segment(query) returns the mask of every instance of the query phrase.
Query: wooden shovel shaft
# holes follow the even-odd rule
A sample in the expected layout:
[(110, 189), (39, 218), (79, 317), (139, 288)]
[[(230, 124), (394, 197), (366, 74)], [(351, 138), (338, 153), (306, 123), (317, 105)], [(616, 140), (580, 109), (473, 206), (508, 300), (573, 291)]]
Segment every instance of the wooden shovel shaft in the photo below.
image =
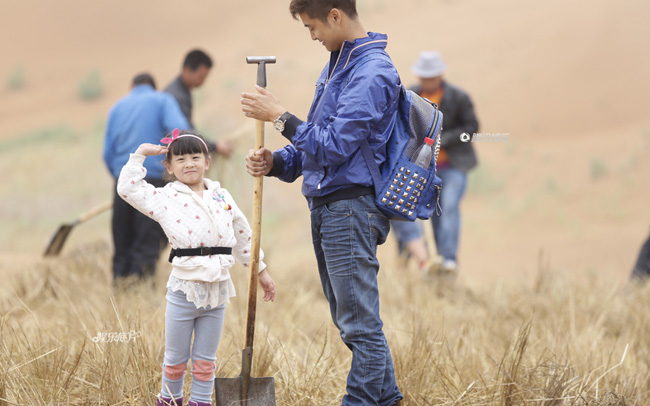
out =
[(112, 208), (113, 203), (112, 201), (108, 201), (103, 204), (99, 205), (84, 213), (82, 213), (76, 221), (76, 223), (79, 223), (84, 222), (97, 215), (100, 214), (109, 209)]
[[(254, 336), (257, 294), (257, 286), (261, 232), (262, 197), (263, 187), (263, 176), (256, 176), (254, 182), (253, 215), (251, 227), (252, 231), (249, 286), (247, 312), (245, 341), (246, 346), (244, 352), (242, 370), (242, 390), (241, 394), (242, 406), (247, 406), (248, 389), (250, 378), (250, 374), (252, 367), (252, 357)], [(257, 151), (262, 148), (264, 144), (264, 122), (257, 120), (256, 125), (255, 147)]]
[[(261, 232), (262, 205), (263, 183), (263, 176), (255, 176), (254, 181), (253, 214), (251, 227), (252, 231), (251, 254), (250, 263), (250, 274), (248, 300), (245, 342), (246, 347), (253, 347), (256, 310), (257, 289)], [(264, 147), (264, 128), (265, 122), (258, 120), (256, 124), (255, 151)]]

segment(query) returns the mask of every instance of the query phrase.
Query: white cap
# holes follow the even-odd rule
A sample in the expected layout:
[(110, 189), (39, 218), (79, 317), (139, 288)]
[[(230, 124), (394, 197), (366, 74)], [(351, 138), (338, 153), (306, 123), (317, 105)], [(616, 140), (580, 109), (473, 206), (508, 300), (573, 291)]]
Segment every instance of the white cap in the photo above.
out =
[(446, 66), (441, 57), (440, 53), (436, 51), (424, 51), (419, 54), (419, 58), (412, 66), (412, 70), (418, 77), (427, 79), (428, 78), (433, 78), (441, 75), (446, 71)]

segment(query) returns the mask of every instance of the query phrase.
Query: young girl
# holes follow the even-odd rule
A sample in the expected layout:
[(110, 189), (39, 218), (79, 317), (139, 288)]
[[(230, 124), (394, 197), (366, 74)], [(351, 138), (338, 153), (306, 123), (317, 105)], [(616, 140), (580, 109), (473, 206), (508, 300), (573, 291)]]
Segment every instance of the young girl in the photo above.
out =
[[(229, 193), (216, 182), (203, 177), (211, 162), (204, 139), (195, 134), (174, 130), (171, 137), (162, 140), (167, 146), (148, 144), (140, 145), (120, 173), (117, 186), (118, 193), (132, 206), (160, 223), (168, 238), (172, 249), (170, 256), (172, 270), (167, 286), (167, 304), (165, 316), (165, 350), (161, 393), (158, 395), (157, 406), (182, 405), (183, 399), (182, 387), (188, 360), (192, 358), (192, 382), (189, 406), (211, 406), (217, 346), (221, 337), (226, 302), (235, 294), (229, 271), (236, 259), (246, 268), (250, 260), (251, 228)], [(167, 153), (164, 163), (167, 170), (177, 180), (161, 188), (154, 187), (144, 180), (146, 173), (143, 163), (146, 157)], [(275, 286), (262, 260), (264, 254), (260, 251), (258, 280), (264, 292), (264, 301), (274, 301)]]

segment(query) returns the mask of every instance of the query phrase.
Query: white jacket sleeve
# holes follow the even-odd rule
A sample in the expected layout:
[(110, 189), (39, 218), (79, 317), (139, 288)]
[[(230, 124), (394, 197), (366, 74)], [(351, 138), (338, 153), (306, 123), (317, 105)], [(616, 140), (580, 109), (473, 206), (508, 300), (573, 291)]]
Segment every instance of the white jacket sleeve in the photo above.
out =
[[(232, 205), (233, 215), (233, 231), (237, 242), (235, 246), (232, 250), (232, 254), (238, 262), (247, 268), (250, 266), (250, 258), (252, 235), (252, 230), (246, 218), (242, 212), (238, 207), (229, 192), (224, 189), (222, 189), (227, 202)], [(264, 254), (260, 247), (259, 258), (258, 273), (262, 271), (266, 268), (266, 264), (263, 262)]]
[(117, 192), (122, 198), (132, 206), (147, 216), (159, 222), (166, 214), (164, 193), (159, 189), (150, 184), (145, 181), (146, 171), (143, 165), (146, 156), (135, 154), (131, 154), (129, 160), (122, 169), (118, 178), (117, 185)]

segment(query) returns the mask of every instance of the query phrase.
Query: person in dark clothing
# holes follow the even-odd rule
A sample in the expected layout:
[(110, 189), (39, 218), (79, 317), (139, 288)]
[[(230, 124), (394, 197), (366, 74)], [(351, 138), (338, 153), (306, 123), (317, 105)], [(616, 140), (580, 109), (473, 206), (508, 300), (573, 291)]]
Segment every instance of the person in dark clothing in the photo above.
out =
[[(144, 142), (157, 143), (167, 133), (175, 128), (185, 129), (190, 126), (185, 119), (177, 103), (171, 95), (156, 91), (154, 78), (147, 73), (138, 75), (133, 79), (130, 93), (118, 101), (110, 110), (106, 126), (103, 157), (109, 171), (116, 182), (122, 168), (129, 159), (131, 152)], [(141, 277), (153, 275), (160, 253), (160, 242), (164, 235), (159, 225), (126, 203), (114, 188), (112, 227), (114, 247), (113, 268), (114, 280), (133, 275)], [(163, 157), (156, 157), (144, 163), (147, 174), (147, 181), (158, 187), (164, 186), (163, 176), (164, 172)]]
[(459, 241), (461, 221), (459, 207), (467, 184), (467, 173), (477, 165), (476, 153), (470, 140), (472, 134), (478, 131), (479, 125), (472, 102), (466, 92), (442, 79), (446, 66), (438, 52), (422, 52), (411, 70), (421, 79), (419, 85), (412, 87), (413, 91), (437, 104), (443, 114), (443, 130), (441, 136), (441, 147), (437, 163), (437, 174), (442, 180), (442, 189), (440, 198), (442, 213), (440, 217), (433, 215), (432, 222), (438, 258), (429, 258), (425, 247), (420, 223), (391, 221), (391, 225), (395, 231), (400, 249), (405, 250), (419, 262), (420, 268), (425, 273), (436, 275), (440, 273), (456, 275), (457, 271), (457, 253)]
[[(181, 72), (178, 77), (168, 84), (164, 91), (172, 95), (178, 103), (183, 114), (190, 125), (191, 129), (196, 129), (192, 117), (192, 99), (191, 90), (202, 86), (211, 70), (213, 63), (210, 57), (203, 51), (197, 49), (189, 51), (184, 59)], [(212, 142), (206, 140), (210, 152), (215, 152), (227, 158), (232, 154), (232, 146), (227, 140), (223, 140)]]
[(642, 246), (640, 251), (636, 262), (631, 275), (631, 280), (638, 282), (642, 282), (647, 281), (650, 276), (650, 235)]

